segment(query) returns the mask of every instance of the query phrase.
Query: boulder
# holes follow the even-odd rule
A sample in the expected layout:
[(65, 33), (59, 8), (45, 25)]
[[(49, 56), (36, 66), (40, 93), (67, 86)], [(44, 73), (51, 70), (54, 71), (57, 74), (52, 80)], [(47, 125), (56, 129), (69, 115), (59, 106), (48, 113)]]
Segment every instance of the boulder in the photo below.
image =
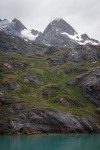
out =
[(61, 65), (67, 62), (68, 56), (68, 54), (67, 53), (64, 53), (55, 55), (54, 56), (47, 59), (48, 66), (56, 66)]
[(36, 77), (37, 76), (30, 73), (29, 73), (27, 74), (26, 74), (24, 78), (25, 80), (25, 82), (29, 82), (37, 85), (42, 85), (42, 82)]
[(64, 68), (65, 75), (66, 74), (73, 73), (84, 72), (82, 71), (86, 71), (88, 70), (80, 67), (74, 66), (69, 66), (71, 67)]
[[(17, 62), (19, 61), (15, 60), (11, 62), (4, 63), (4, 66), (10, 69), (18, 69), (25, 68), (29, 66), (29, 64), (27, 63)], [(10, 61), (11, 61), (11, 60), (10, 59)]]

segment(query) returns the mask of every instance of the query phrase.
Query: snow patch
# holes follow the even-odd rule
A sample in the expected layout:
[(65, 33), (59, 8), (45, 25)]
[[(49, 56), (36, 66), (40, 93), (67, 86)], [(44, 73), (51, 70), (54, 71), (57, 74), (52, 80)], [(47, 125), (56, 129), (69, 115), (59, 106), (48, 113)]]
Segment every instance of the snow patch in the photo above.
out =
[(71, 39), (76, 41), (78, 44), (83, 45), (90, 44), (94, 45), (98, 45), (100, 43), (93, 42), (95, 41), (89, 40), (83, 41), (83, 38), (82, 40), (81, 35), (75, 33), (74, 35), (69, 35), (68, 33), (64, 32), (60, 34), (66, 35)]
[(75, 40), (76, 41), (81, 41), (82, 40), (80, 35), (79, 34), (69, 35), (68, 33), (64, 32), (60, 34), (66, 35), (71, 39)]
[(81, 42), (77, 42), (81, 45), (91, 44), (94, 45), (99, 45), (99, 43), (97, 43), (91, 40), (87, 40), (83, 42), (79, 41)]
[(22, 37), (28, 38), (30, 40), (34, 40), (38, 37), (38, 33), (37, 35), (33, 35), (31, 32), (31, 29), (25, 29), (22, 31), (21, 32)]

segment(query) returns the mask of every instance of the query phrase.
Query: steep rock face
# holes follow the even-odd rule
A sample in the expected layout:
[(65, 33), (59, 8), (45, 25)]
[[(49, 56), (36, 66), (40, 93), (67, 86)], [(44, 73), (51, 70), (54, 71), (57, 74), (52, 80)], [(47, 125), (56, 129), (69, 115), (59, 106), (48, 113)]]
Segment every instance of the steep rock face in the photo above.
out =
[(98, 107), (100, 107), (100, 67), (93, 69), (82, 75), (76, 78), (76, 79), (69, 82), (69, 85), (77, 85), (81, 88), (83, 95), (89, 99)]
[(47, 133), (95, 133), (100, 132), (100, 128), (94, 123), (94, 121), (88, 118), (84, 118), (75, 116), (65, 113), (59, 111), (41, 110), (34, 110), (29, 112), (23, 113), (22, 113), (16, 118), (9, 121), (5, 123), (0, 121), (0, 134), (30, 134)]

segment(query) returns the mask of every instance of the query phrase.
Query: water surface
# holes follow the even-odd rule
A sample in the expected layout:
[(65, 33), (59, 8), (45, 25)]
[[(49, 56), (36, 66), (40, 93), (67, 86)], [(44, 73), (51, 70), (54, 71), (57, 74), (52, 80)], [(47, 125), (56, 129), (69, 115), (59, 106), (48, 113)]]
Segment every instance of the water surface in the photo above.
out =
[(0, 136), (0, 150), (99, 150), (100, 148), (100, 134), (95, 135), (95, 134), (91, 135), (57, 135), (39, 136)]

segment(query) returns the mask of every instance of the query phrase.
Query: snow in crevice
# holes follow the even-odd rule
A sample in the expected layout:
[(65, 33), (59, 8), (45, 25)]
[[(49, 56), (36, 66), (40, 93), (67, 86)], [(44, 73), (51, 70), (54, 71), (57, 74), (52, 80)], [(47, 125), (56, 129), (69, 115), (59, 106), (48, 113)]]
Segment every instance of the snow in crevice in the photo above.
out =
[(35, 40), (38, 36), (38, 34), (34, 35), (31, 33), (31, 29), (25, 29), (22, 31), (21, 32), (22, 37), (26, 38), (30, 40)]
[(71, 39), (77, 42), (78, 44), (83, 45), (90, 44), (94, 45), (98, 45), (99, 43), (94, 42), (93, 40), (89, 40), (83, 41), (83, 38), (82, 40), (81, 35), (75, 33), (74, 35), (71, 35), (65, 32), (64, 32), (60, 34), (66, 35)]

